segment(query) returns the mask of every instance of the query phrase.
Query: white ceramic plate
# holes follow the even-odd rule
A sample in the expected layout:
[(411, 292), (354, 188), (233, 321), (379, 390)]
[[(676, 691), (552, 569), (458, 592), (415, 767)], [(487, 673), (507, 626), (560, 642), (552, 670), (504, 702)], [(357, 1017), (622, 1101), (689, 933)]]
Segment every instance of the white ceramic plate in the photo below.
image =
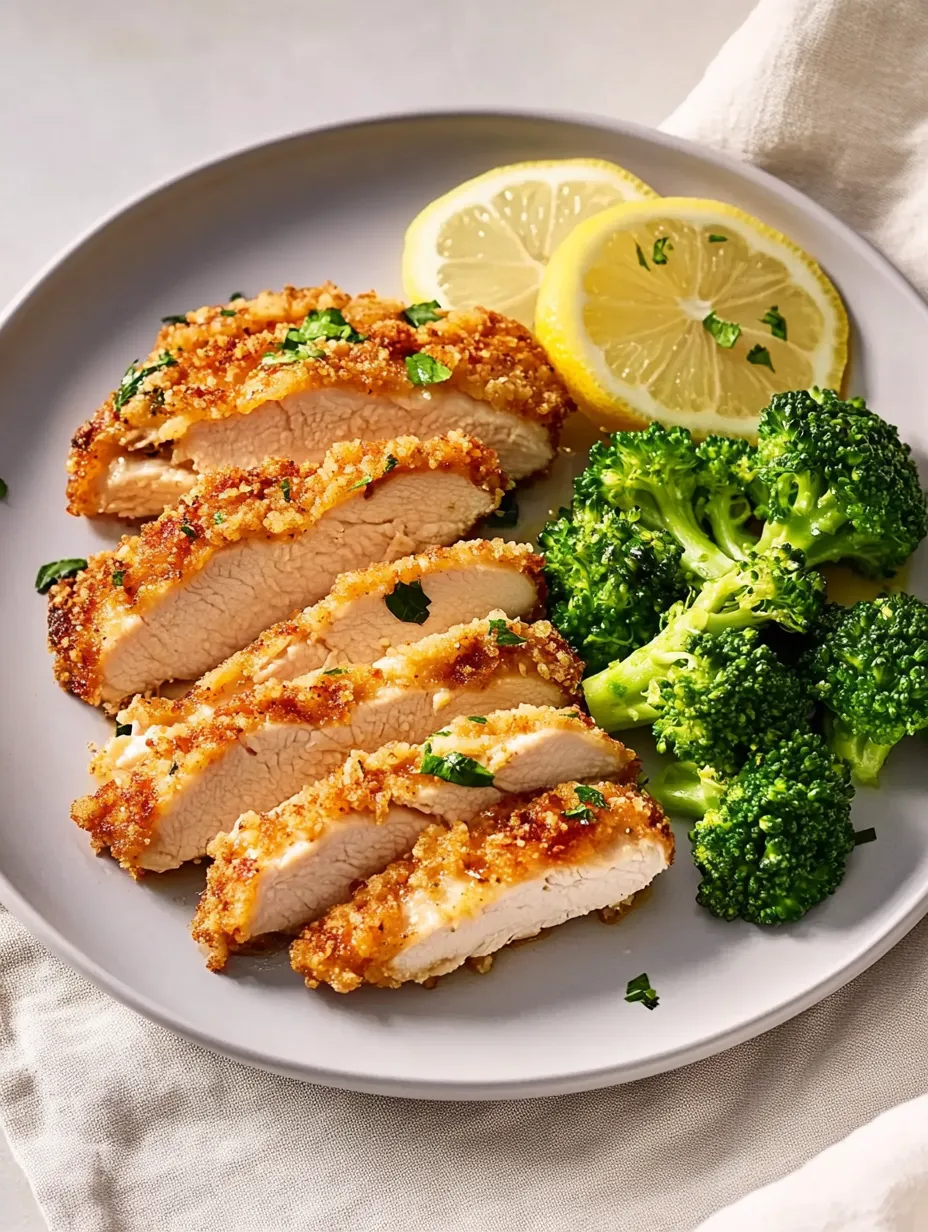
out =
[[(617, 928), (584, 919), (500, 956), (490, 976), (458, 973), (433, 990), (363, 991), (347, 997), (307, 992), (281, 957), (235, 961), (227, 977), (208, 974), (187, 930), (203, 870), (193, 869), (135, 884), (108, 859), (95, 858), (67, 815), (71, 799), (86, 789), (86, 742), (105, 737), (111, 725), (54, 685), (44, 639), (45, 602), (32, 590), (36, 567), (49, 559), (89, 553), (111, 542), (117, 528), (73, 519), (64, 512), (64, 462), (70, 434), (117, 382), (129, 361), (148, 350), (160, 316), (224, 299), (232, 292), (333, 279), (350, 289), (398, 293), (403, 228), (426, 201), (489, 167), (523, 159), (591, 155), (620, 161), (663, 193), (715, 197), (738, 204), (787, 233), (819, 259), (844, 294), (855, 325), (853, 386), (899, 426), (923, 459), (928, 452), (924, 364), (928, 341), (928, 310), (899, 274), (865, 242), (798, 193), (759, 172), (680, 141), (630, 126), (539, 117), (474, 114), (390, 119), (311, 133), (235, 155), (169, 184), (118, 214), (84, 239), (26, 292), (0, 326), (0, 472), (10, 485), (9, 504), (0, 508), (3, 704), (0, 746), (4, 801), (0, 826), (0, 892), (6, 905), (53, 950), (125, 1003), (194, 1040), (245, 1062), (327, 1084), (394, 1094), (474, 1099), (556, 1093), (606, 1085), (673, 1068), (736, 1044), (796, 1014), (858, 974), (900, 939), (928, 909), (928, 821), (924, 815), (925, 744), (914, 741), (892, 757), (881, 793), (859, 793), (854, 823), (877, 826), (879, 841), (856, 852), (841, 892), (799, 926), (773, 931), (717, 922), (693, 903), (697, 881), (681, 826), (679, 862), (658, 880), (652, 897)], [(646, 970), (662, 997), (656, 1013), (623, 1001), (626, 981)], [(562, 472), (533, 493), (534, 515), (561, 498)], [(910, 574), (910, 587), (926, 594), (925, 550)]]

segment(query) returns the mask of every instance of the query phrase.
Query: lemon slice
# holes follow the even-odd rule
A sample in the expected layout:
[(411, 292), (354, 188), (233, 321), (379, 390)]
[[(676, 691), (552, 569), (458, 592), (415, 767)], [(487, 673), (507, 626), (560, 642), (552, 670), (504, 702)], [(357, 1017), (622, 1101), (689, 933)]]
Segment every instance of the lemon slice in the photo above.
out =
[(814, 260), (789, 239), (732, 205), (681, 196), (621, 205), (580, 223), (557, 249), (547, 267), (536, 307), (536, 333), (579, 403), (601, 427), (642, 427), (652, 420), (685, 426), (698, 434), (754, 435), (759, 413), (774, 392), (820, 385), (840, 389), (847, 358), (848, 321), (839, 293)]
[(406, 233), (403, 257), (403, 283), (410, 302), (436, 300), (445, 308), (490, 307), (532, 326), (536, 294), (547, 262), (556, 247), (578, 223), (618, 203), (657, 196), (654, 190), (622, 167), (596, 158), (521, 163), (497, 168), (464, 183), (432, 202), (413, 220)]

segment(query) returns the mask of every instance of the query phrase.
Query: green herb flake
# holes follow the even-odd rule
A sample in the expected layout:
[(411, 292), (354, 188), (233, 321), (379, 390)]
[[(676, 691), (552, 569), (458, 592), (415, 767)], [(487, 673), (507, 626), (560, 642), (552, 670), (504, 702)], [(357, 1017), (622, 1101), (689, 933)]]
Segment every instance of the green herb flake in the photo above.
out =
[(286, 341), (281, 349), (274, 351), (266, 351), (261, 360), (262, 365), (266, 367), (282, 366), (325, 357), (325, 352), (321, 348), (304, 344), (288, 347)]
[(423, 386), (446, 381), (451, 377), (452, 373), (450, 369), (433, 357), (423, 352), (419, 352), (405, 357), (405, 364), (409, 380), (414, 386)]
[(487, 525), (497, 528), (510, 528), (515, 526), (519, 519), (519, 508), (514, 489), (503, 494), (499, 507), (485, 519)]
[(292, 501), (290, 478), (286, 477), (282, 480), (280, 485), (284, 500), (287, 504)]
[(365, 476), (360, 480), (349, 488), (349, 492), (364, 488), (373, 482), (373, 476)]
[(649, 266), (644, 253), (640, 245), (636, 242), (635, 247), (639, 265), (646, 270), (650, 270)]
[(578, 785), (575, 790), (576, 797), (582, 802), (601, 809), (607, 807), (607, 802), (606, 798), (602, 792), (595, 788), (584, 785)]
[(708, 237), (708, 243), (727, 243), (728, 237), (720, 234), (710, 233)]
[(584, 805), (581, 805), (570, 810), (564, 811), (562, 815), (567, 820), (577, 820), (584, 823), (588, 823), (594, 820), (594, 813), (590, 808)]
[(115, 730), (115, 737), (131, 736), (132, 732), (132, 724), (130, 723), (123, 724), (117, 723)]
[(468, 717), (468, 721), (479, 724), (484, 725), (488, 722), (485, 716), (473, 715)]
[(308, 342), (316, 339), (341, 340), (352, 342), (360, 342), (365, 340), (365, 336), (359, 333), (348, 323), (340, 310), (333, 308), (321, 310), (314, 310), (309, 313), (300, 328), (288, 332), (299, 334), (299, 341)]
[(6, 499), (8, 492), (8, 486), (6, 482), (0, 477), (0, 500)]
[(385, 475), (389, 473), (398, 466), (398, 460), (394, 455), (390, 454), (387, 458), (383, 473)]
[(656, 265), (667, 265), (667, 252), (675, 247), (668, 237), (660, 237), (654, 241), (652, 255), (652, 262)]
[(713, 337), (718, 345), (724, 349), (731, 349), (742, 332), (739, 324), (722, 320), (712, 310), (703, 320), (704, 327)]
[(411, 305), (405, 310), (404, 315), (409, 324), (415, 327), (419, 327), (423, 324), (441, 319), (437, 311), (440, 307), (440, 303), (436, 300), (419, 302)]
[(392, 592), (384, 597), (384, 601), (391, 614), (402, 622), (420, 625), (425, 623), (428, 618), (431, 601), (423, 590), (421, 581), (417, 579), (410, 583), (399, 581)]
[(45, 594), (55, 582), (71, 577), (87, 567), (87, 560), (83, 558), (66, 558), (44, 564), (38, 571), (35, 581), (35, 589), (41, 594)]
[(112, 575), (112, 583), (114, 587), (124, 587), (125, 571), (123, 570), (116, 570)]
[(147, 378), (162, 369), (172, 366), (176, 366), (177, 362), (167, 351), (163, 351), (153, 363), (146, 367), (139, 367), (138, 361), (129, 365), (114, 396), (114, 406), (117, 410), (122, 408), (127, 402), (138, 394), (142, 385)]
[(230, 302), (241, 299), (246, 299), (247, 297), (244, 293), (240, 291), (236, 291), (231, 294), (228, 298)]
[(505, 619), (499, 618), (489, 620), (489, 630), (495, 634), (497, 645), (502, 646), (517, 646), (525, 643), (526, 639), (515, 633), (509, 626)]
[(188, 324), (186, 314), (170, 314), (161, 318), (161, 322), (164, 324)]
[(773, 305), (760, 320), (763, 323), (769, 325), (772, 336), (785, 341), (787, 340), (787, 323), (784, 317), (779, 313), (777, 305)]
[(877, 835), (875, 828), (869, 827), (854, 832), (854, 844), (856, 846), (876, 841)]
[(347, 669), (338, 667), (326, 670), (322, 674), (327, 677), (335, 677), (345, 674)]
[(628, 982), (624, 999), (628, 1002), (642, 1002), (648, 1010), (653, 1010), (659, 1005), (659, 996), (651, 985), (647, 974), (644, 973)]
[(220, 315), (224, 317), (235, 317), (237, 314), (237, 310), (233, 309), (223, 308), (220, 311)]
[(220, 511), (214, 514), (213, 518), (214, 524), (218, 525), (222, 524), (225, 520), (226, 516), (224, 512)]
[(759, 365), (768, 367), (772, 372), (775, 371), (769, 352), (765, 347), (755, 344), (748, 352), (746, 357), (748, 362), (754, 365)]
[(423, 759), (418, 774), (430, 775), (456, 785), (467, 787), (488, 787), (493, 785), (494, 777), (492, 773), (473, 759), (458, 752), (452, 752), (443, 756), (434, 755), (431, 750), (431, 744), (427, 743), (424, 748)]
[(441, 737), (446, 737), (451, 735), (450, 729), (443, 729), (435, 733), (434, 732), (432, 738)]
[(187, 538), (194, 540), (198, 538), (197, 529), (185, 520), (181, 524), (179, 529)]

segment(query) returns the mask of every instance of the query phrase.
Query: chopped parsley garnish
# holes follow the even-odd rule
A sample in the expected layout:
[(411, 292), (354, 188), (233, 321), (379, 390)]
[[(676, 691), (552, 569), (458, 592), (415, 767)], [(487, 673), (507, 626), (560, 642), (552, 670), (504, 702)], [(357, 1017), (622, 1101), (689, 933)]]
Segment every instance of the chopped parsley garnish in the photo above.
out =
[(440, 308), (439, 302), (435, 300), (412, 304), (405, 310), (404, 315), (407, 321), (412, 325), (417, 327), (425, 323), (441, 319), (435, 310)]
[(326, 670), (322, 674), (325, 676), (330, 677), (339, 676), (345, 674), (347, 669), (338, 667)]
[(713, 337), (719, 346), (725, 349), (731, 349), (742, 332), (739, 324), (722, 320), (712, 310), (703, 320), (704, 327)]
[(772, 305), (761, 319), (761, 322), (770, 326), (771, 334), (775, 337), (785, 341), (787, 340), (787, 323), (784, 317), (779, 313), (777, 305)]
[(427, 621), (431, 601), (423, 590), (421, 581), (417, 579), (410, 583), (399, 581), (392, 592), (384, 597), (384, 601), (389, 611), (400, 621), (420, 625)]
[(497, 510), (490, 514), (485, 520), (488, 525), (499, 528), (509, 528), (514, 526), (518, 523), (519, 515), (519, 509), (514, 490), (510, 490), (504, 494)]
[(187, 319), (186, 314), (170, 314), (161, 318), (161, 322), (165, 324), (187, 324)]
[(636, 243), (635, 245), (638, 263), (646, 270), (650, 269), (640, 244)]
[(292, 499), (290, 479), (286, 476), (281, 482), (280, 486), (283, 496), (285, 502), (290, 503)]
[(432, 738), (441, 737), (446, 737), (451, 735), (450, 729), (443, 729), (439, 731), (434, 733)]
[(563, 817), (568, 820), (578, 820), (584, 823), (591, 822), (594, 818), (594, 813), (590, 808), (584, 805), (580, 805), (572, 809), (563, 812)]
[(875, 828), (869, 827), (854, 832), (854, 840), (855, 846), (876, 841), (877, 835)]
[(0, 477), (0, 501), (6, 498), (8, 494), (8, 486), (6, 482)]
[(660, 237), (654, 241), (652, 255), (652, 260), (655, 265), (667, 265), (667, 251), (672, 250), (674, 246), (668, 237)]
[(575, 789), (575, 794), (580, 801), (598, 808), (605, 808), (607, 804), (606, 798), (602, 792), (595, 788), (584, 785), (578, 785)]
[(452, 373), (448, 367), (433, 357), (423, 352), (419, 352), (405, 357), (405, 364), (409, 380), (413, 385), (421, 386), (444, 382), (451, 377)]
[(219, 511), (214, 514), (213, 518), (214, 524), (218, 525), (222, 524), (225, 520), (225, 513)]
[(115, 733), (116, 737), (127, 736), (132, 735), (132, 724), (130, 723), (122, 724), (118, 723), (116, 724)]
[(647, 974), (643, 973), (637, 977), (628, 981), (625, 997), (626, 1002), (641, 1002), (650, 1010), (655, 1009), (659, 1003), (659, 996), (651, 985)]
[(485, 716), (473, 715), (468, 717), (468, 721), (482, 725), (486, 724), (487, 720)]
[(230, 302), (241, 299), (246, 299), (246, 294), (240, 291), (233, 292), (228, 298)]
[(495, 634), (497, 644), (501, 646), (517, 646), (525, 643), (526, 639), (520, 636), (511, 630), (506, 620), (501, 618), (489, 620), (489, 630)]
[(708, 243), (723, 243), (728, 241), (728, 237), (720, 234), (710, 233), (708, 237)]
[(175, 760), (171, 765), (168, 772), (171, 777), (177, 772), (178, 768), (178, 764)]
[(237, 315), (237, 310), (233, 309), (223, 308), (220, 311), (220, 315), (224, 317), (233, 317)]
[(390, 473), (398, 464), (398, 460), (394, 455), (390, 454), (387, 458), (383, 473), (384, 475)]
[(191, 525), (188, 521), (184, 520), (181, 524), (179, 529), (185, 536), (191, 539), (198, 539), (198, 534), (196, 528)]
[(366, 487), (373, 482), (373, 477), (368, 475), (362, 478), (361, 480), (354, 484), (349, 488), (349, 492)]
[(162, 369), (172, 366), (176, 366), (177, 362), (167, 351), (163, 351), (153, 363), (146, 367), (139, 367), (137, 362), (129, 365), (114, 396), (114, 405), (117, 410), (123, 406), (138, 393), (143, 383), (148, 377)]
[(114, 587), (124, 587), (125, 570), (116, 570), (112, 575), (112, 583)]
[(754, 365), (760, 365), (768, 367), (772, 372), (774, 369), (769, 352), (765, 347), (755, 344), (748, 352), (746, 357), (748, 362)]
[(333, 308), (322, 310), (314, 310), (309, 313), (299, 330), (290, 332), (299, 332), (301, 341), (305, 342), (317, 339), (331, 339), (360, 342), (365, 340), (365, 336), (356, 331), (347, 321), (340, 310)]
[(45, 594), (55, 582), (73, 576), (87, 567), (87, 560), (83, 558), (66, 558), (44, 564), (38, 571), (35, 581), (35, 587), (39, 594)]
[(291, 343), (291, 337), (296, 331), (290, 330), (282, 347), (276, 351), (267, 351), (262, 357), (261, 362), (263, 366), (278, 366), (291, 364), (324, 357), (325, 353), (321, 348), (304, 343)]
[(492, 773), (473, 759), (458, 752), (452, 752), (443, 756), (432, 754), (430, 742), (424, 746), (423, 758), (418, 774), (430, 775), (456, 785), (467, 787), (487, 787), (493, 785), (494, 777)]

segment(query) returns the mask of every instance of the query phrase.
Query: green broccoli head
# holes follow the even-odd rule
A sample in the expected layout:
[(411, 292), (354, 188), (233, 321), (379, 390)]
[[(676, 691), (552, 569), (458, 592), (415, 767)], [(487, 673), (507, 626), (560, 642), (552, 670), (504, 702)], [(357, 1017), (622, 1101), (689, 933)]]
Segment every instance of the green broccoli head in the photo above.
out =
[(709, 435), (695, 448), (700, 468), (698, 508), (716, 544), (733, 560), (745, 559), (756, 546), (758, 536), (752, 530), (750, 524), (754, 516), (754, 508), (750, 495), (756, 483), (756, 449), (744, 439)]
[(679, 427), (666, 428), (656, 422), (643, 431), (615, 432), (607, 441), (598, 443), (591, 448), (589, 464), (575, 482), (575, 505), (609, 506), (625, 510), (639, 509), (642, 522), (651, 529), (667, 531), (680, 544), (684, 568), (702, 578), (716, 577), (730, 569), (733, 561), (711, 538), (703, 524), (699, 510), (701, 464), (694, 441), (686, 429)]
[(549, 618), (591, 669), (597, 671), (616, 658), (623, 658), (647, 641), (658, 631), (664, 612), (688, 593), (688, 580), (680, 565), (681, 548), (668, 533), (646, 527), (635, 510), (627, 513), (610, 507), (596, 509), (577, 501), (570, 510), (562, 509), (557, 519), (549, 522), (540, 534), (540, 543), (545, 555), (545, 575), (549, 589)]
[(825, 583), (818, 573), (804, 569), (802, 554), (786, 547), (779, 547), (764, 555), (753, 555), (717, 579), (705, 582), (689, 603), (679, 603), (667, 613), (663, 627), (648, 643), (584, 681), (583, 687), (589, 711), (598, 725), (611, 732), (654, 722), (658, 715), (651, 693), (653, 681), (664, 679), (672, 667), (686, 659), (688, 639), (697, 632), (716, 636), (725, 631), (757, 627), (771, 620), (794, 632), (805, 632), (820, 614)]
[(723, 776), (736, 773), (753, 754), (769, 748), (807, 725), (809, 700), (802, 677), (782, 664), (754, 628), (725, 630), (716, 637), (705, 633), (693, 634), (685, 644), (686, 657), (676, 662), (663, 678), (654, 678), (647, 698), (658, 713), (653, 726), (659, 752), (672, 752), (681, 760), (712, 767)]
[(897, 593), (845, 607), (829, 603), (814, 631), (813, 643), (803, 662), (813, 696), (824, 702), (830, 714), (828, 737), (833, 751), (850, 764), (853, 775), (861, 783), (876, 785), (881, 768), (892, 748), (904, 737), (928, 728), (928, 605), (908, 594)]
[(869, 410), (862, 399), (841, 400), (832, 390), (775, 394), (761, 416), (758, 429), (757, 476), (767, 496), (759, 512), (767, 521), (760, 542), (761, 549), (785, 541), (804, 551), (809, 565), (845, 561), (867, 576), (886, 576), (898, 570), (928, 531), (928, 514), (910, 449), (900, 440), (897, 429)]
[(694, 861), (702, 876), (696, 900), (719, 918), (769, 925), (798, 920), (811, 908), (835, 891), (843, 878), (847, 860), (856, 840), (849, 816), (853, 791), (847, 766), (831, 752), (819, 736), (806, 730), (755, 757), (728, 785), (691, 831)]

